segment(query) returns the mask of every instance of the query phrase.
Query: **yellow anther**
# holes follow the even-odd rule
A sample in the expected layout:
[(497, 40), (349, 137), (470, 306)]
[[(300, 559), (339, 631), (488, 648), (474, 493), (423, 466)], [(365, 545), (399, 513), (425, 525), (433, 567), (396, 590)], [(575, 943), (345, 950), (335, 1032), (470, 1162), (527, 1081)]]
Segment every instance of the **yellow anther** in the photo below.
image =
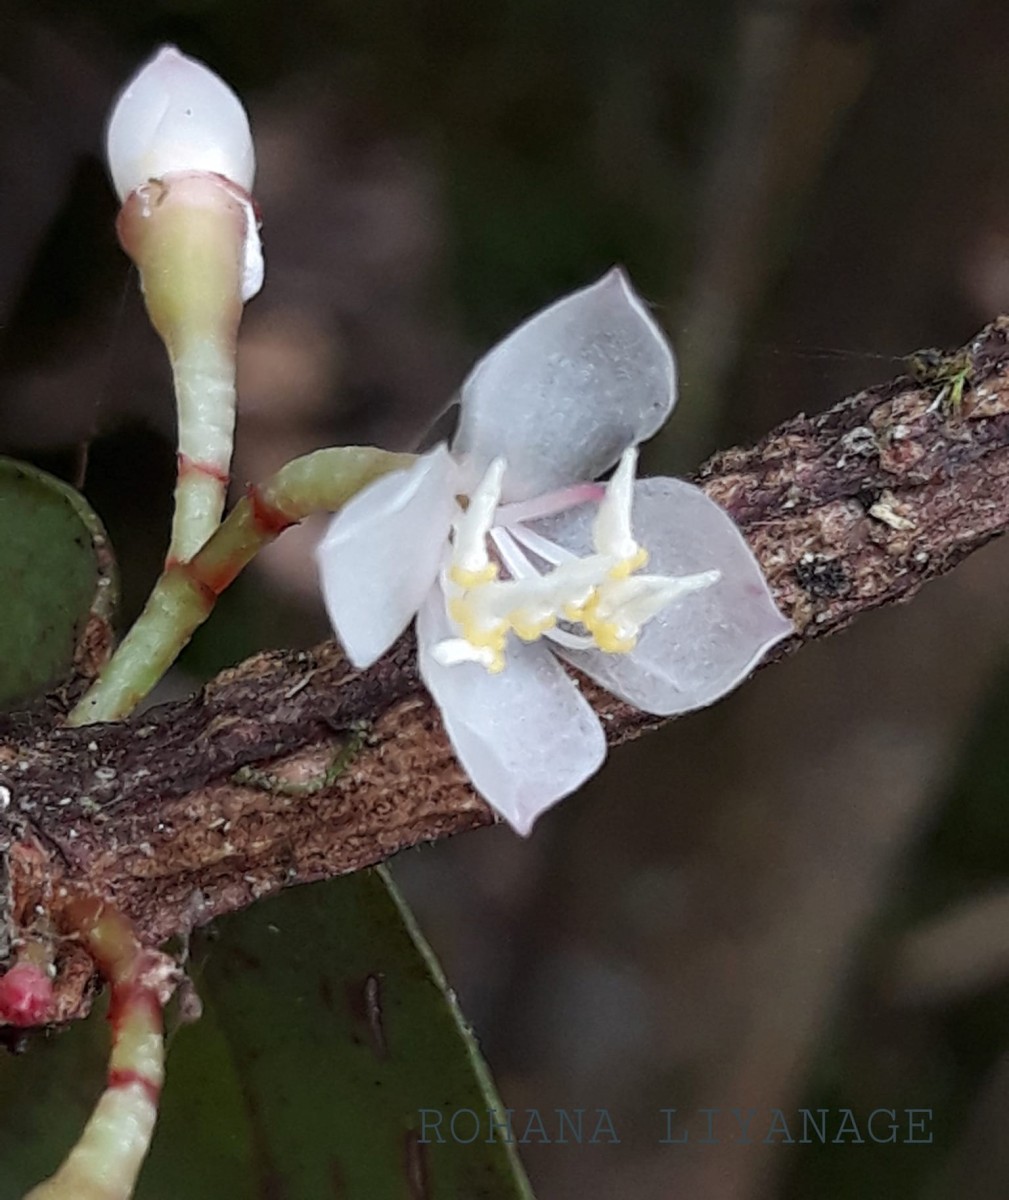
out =
[(584, 608), (581, 622), (592, 636), (599, 649), (609, 653), (627, 653), (634, 649), (638, 640), (637, 632), (630, 633), (616, 621), (606, 619), (600, 616), (600, 600), (597, 593)]
[(643, 546), (639, 546), (635, 554), (616, 563), (608, 572), (608, 577), (613, 580), (625, 579), (646, 565), (649, 558), (648, 552)]
[(498, 578), (499, 569), (497, 564), (489, 561), (485, 566), (477, 570), (469, 570), (456, 564), (451, 565), (448, 572), (448, 576), (451, 582), (464, 589), (470, 589), (494, 582)]
[(505, 620), (480, 621), (471, 604), (468, 593), (451, 599), (448, 604), (449, 615), (460, 628), (463, 639), (475, 647), (488, 648), (499, 653), (503, 653), (508, 631), (508, 624)]
[(589, 628), (597, 645), (604, 652), (621, 654), (630, 652), (636, 647), (638, 639), (636, 635), (622, 635), (614, 622), (601, 622)]
[(476, 647), (485, 647), (495, 651), (503, 651), (506, 642), (508, 627), (504, 622), (497, 623), (491, 627), (480, 627), (473, 620), (459, 622), (464, 639)]
[[(462, 513), (454, 524), (452, 560), (444, 576), (448, 613), (459, 634), (435, 647), (444, 664), (476, 663), (494, 675), (506, 667), (506, 647), (511, 634), (529, 644), (546, 635), (571, 648), (595, 646), (608, 654), (628, 653), (637, 646), (642, 627), (679, 596), (718, 581), (715, 570), (684, 578), (636, 574), (649, 563), (649, 551), (634, 539), (631, 521), (636, 450), (626, 451), (607, 487), (593, 522), (591, 551), (581, 557), (534, 534), (503, 524), (500, 538), (492, 533), (500, 500), (504, 459), (495, 460), (467, 502), (461, 498)], [(520, 549), (524, 539), (531, 554), (543, 559), (547, 569), (537, 568)], [(504, 565), (490, 558), (488, 539), (492, 539)]]
[(557, 618), (552, 614), (539, 618), (534, 618), (518, 610), (508, 615), (508, 622), (511, 628), (521, 640), (528, 642), (534, 642), (547, 631), (555, 627)]
[(561, 612), (568, 621), (575, 623), (584, 623), (584, 615), (586, 611), (597, 599), (597, 591), (594, 587), (581, 602), (569, 602), (562, 605)]

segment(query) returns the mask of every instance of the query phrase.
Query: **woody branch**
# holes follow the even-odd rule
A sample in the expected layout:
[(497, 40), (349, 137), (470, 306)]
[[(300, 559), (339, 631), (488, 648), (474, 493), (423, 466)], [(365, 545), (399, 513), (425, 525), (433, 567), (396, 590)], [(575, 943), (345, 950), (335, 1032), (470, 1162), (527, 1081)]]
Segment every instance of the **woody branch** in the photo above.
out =
[[(418, 678), (409, 637), (368, 671), (355, 671), (332, 642), (311, 651), (260, 654), (215, 678), (198, 696), (116, 724), (72, 730), (50, 713), (8, 719), (0, 728), (0, 963), (23, 943), (56, 938), (63, 904), (82, 880), (130, 918), (144, 941), (152, 946), (291, 884), (348, 873), (383, 860), (404, 848), (492, 823), (493, 815), (466, 783)], [(910, 599), (918, 589), (1009, 528), (1009, 320), (1000, 318), (967, 347), (968, 388), (958, 413), (936, 404), (937, 388), (904, 376), (849, 398), (817, 417), (788, 420), (752, 448), (723, 451), (702, 467), (695, 480), (741, 525), (782, 608), (798, 631), (770, 660), (843, 628), (863, 612)], [(51, 1019), (66, 1020), (85, 1015), (92, 991), (92, 960), (78, 944), (55, 941), (56, 997)], [(614, 745), (662, 723), (585, 684)], [(341, 773), (332, 769), (350, 740), (359, 745)]]

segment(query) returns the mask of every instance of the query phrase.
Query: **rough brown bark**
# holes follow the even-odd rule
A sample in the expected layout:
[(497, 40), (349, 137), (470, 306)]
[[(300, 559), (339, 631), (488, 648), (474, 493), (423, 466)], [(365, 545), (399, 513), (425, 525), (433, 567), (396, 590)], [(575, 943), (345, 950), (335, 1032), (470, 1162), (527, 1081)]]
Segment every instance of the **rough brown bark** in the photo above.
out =
[[(216, 678), (198, 696), (114, 725), (68, 730), (52, 715), (8, 718), (0, 729), (0, 880), (5, 898), (0, 920), (0, 964), (22, 937), (53, 939), (59, 971), (57, 1019), (68, 1020), (87, 1011), (92, 973), (90, 961), (72, 942), (59, 942), (60, 910), (74, 889), (83, 886), (109, 897), (132, 919), (146, 942), (159, 943), (287, 885), (359, 870), (410, 846), (490, 823), (493, 815), (467, 786), (415, 671), (412, 641), (407, 636), (383, 661), (364, 673), (352, 669), (332, 642), (310, 652), (261, 654)], [(936, 402), (941, 385), (904, 376), (848, 399), (815, 418), (795, 417), (754, 446), (720, 453), (702, 468), (696, 480), (735, 517), (759, 557), (780, 605), (798, 630), (774, 657), (842, 628), (862, 612), (908, 599), (923, 585), (1009, 527), (1009, 319), (999, 319), (968, 345), (969, 385), (959, 412)], [(614, 745), (660, 722), (585, 684)], [(350, 738), (363, 741), (343, 772), (330, 786), (317, 786)]]

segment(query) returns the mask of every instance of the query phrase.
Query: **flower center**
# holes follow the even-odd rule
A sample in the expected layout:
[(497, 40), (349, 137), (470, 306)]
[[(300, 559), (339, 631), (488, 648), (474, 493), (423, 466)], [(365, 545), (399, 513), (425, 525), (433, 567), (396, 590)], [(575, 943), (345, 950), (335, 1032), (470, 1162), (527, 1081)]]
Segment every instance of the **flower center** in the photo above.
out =
[[(580, 485), (526, 503), (499, 505), (506, 464), (502, 457), (493, 461), (453, 526), (451, 558), (443, 575), (447, 612), (459, 635), (436, 644), (432, 653), (445, 665), (476, 661), (492, 674), (504, 670), (509, 633), (530, 642), (544, 636), (572, 649), (596, 648), (609, 653), (627, 653), (636, 646), (642, 627), (676, 598), (718, 582), (718, 570), (682, 577), (637, 574), (648, 561), (648, 551), (633, 538), (631, 512), (637, 453), (633, 448), (626, 451), (607, 485)], [(599, 501), (592, 527), (592, 553), (580, 557), (527, 527), (525, 522), (570, 509), (590, 499)], [(530, 553), (547, 565), (544, 571), (533, 565)], [(500, 578), (501, 565), (510, 577)]]

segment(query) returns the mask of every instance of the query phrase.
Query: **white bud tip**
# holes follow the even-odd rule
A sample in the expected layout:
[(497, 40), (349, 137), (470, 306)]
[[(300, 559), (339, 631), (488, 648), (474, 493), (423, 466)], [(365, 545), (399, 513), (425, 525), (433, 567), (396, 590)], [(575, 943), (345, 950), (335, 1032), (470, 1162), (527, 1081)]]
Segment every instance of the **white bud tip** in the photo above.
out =
[(247, 115), (237, 95), (210, 69), (171, 46), (164, 46), (136, 73), (117, 98), (108, 120), (106, 150), (112, 182), (121, 200), (150, 179), (159, 179), (172, 172), (203, 171), (221, 174), (247, 192), (251, 191), (255, 169), (254, 151)]

